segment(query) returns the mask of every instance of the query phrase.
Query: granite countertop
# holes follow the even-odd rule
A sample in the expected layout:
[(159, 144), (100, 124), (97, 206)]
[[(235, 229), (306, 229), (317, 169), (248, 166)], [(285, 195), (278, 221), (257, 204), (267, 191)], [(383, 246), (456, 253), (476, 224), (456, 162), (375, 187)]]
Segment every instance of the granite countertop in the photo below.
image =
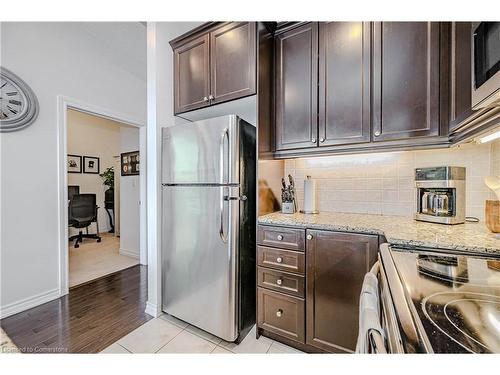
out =
[(258, 217), (259, 224), (268, 224), (350, 232), (384, 235), (389, 243), (397, 245), (405, 245), (487, 253), (492, 253), (500, 255), (500, 235), (496, 235), (490, 232), (483, 223), (469, 223), (453, 225), (438, 224), (416, 221), (412, 218), (396, 216), (391, 216), (367, 214), (358, 214), (326, 212), (312, 215), (299, 213), (291, 214), (284, 214), (276, 212)]

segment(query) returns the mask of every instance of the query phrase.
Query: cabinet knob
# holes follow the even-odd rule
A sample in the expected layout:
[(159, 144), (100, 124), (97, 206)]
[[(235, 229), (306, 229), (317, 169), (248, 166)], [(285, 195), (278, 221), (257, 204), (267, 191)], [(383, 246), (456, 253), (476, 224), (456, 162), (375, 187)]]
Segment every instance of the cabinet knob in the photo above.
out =
[(278, 285), (282, 285), (283, 279), (282, 278), (278, 278), (276, 281), (277, 286)]
[(205, 96), (203, 99), (204, 102), (208, 102), (209, 100), (209, 98)]
[(312, 143), (316, 143), (316, 139), (314, 138), (312, 138), (311, 141)]
[(378, 137), (379, 136), (381, 135), (381, 132), (377, 130), (377, 131), (374, 132), (374, 136)]
[(281, 241), (283, 240), (283, 237), (280, 233), (277, 237), (278, 240)]
[(210, 94), (208, 98), (210, 100), (214, 100), (214, 96)]
[(307, 240), (312, 240), (313, 239), (313, 235), (311, 234), (309, 234), (306, 236)]
[(321, 137), (319, 141), (322, 143), (325, 141), (325, 138)]
[(283, 315), (283, 311), (282, 309), (278, 309), (276, 312), (276, 315), (277, 317), (281, 317)]
[(277, 263), (282, 263), (283, 260), (282, 257), (279, 257), (276, 259)]

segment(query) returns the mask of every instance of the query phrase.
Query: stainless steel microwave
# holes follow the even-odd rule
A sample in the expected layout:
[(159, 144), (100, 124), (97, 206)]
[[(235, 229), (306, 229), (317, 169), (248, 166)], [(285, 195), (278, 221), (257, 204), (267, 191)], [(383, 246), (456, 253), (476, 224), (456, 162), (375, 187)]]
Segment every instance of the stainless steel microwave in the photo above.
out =
[(500, 22), (478, 22), (472, 24), (472, 101), (472, 106), (474, 110), (482, 108), (500, 106)]

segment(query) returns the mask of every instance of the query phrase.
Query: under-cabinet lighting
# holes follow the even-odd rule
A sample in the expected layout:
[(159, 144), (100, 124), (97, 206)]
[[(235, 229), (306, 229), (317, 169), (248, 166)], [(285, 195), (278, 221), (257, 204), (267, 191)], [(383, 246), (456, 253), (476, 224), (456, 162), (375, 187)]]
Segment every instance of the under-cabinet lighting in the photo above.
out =
[(478, 141), (480, 143), (486, 143), (494, 140), (500, 138), (500, 130), (499, 130), (495, 132), (479, 138)]

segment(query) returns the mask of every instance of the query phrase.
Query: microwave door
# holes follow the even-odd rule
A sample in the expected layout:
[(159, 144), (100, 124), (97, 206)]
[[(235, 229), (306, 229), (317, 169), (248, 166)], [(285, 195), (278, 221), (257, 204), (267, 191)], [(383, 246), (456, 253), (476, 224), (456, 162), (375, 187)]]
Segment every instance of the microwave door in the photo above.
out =
[(231, 115), (169, 127), (162, 129), (162, 184), (205, 184), (209, 185), (230, 184), (239, 184), (239, 166), (238, 117)]
[(473, 109), (477, 109), (500, 105), (500, 22), (481, 22), (472, 24), (472, 44), (473, 48), (472, 55), (472, 101)]

